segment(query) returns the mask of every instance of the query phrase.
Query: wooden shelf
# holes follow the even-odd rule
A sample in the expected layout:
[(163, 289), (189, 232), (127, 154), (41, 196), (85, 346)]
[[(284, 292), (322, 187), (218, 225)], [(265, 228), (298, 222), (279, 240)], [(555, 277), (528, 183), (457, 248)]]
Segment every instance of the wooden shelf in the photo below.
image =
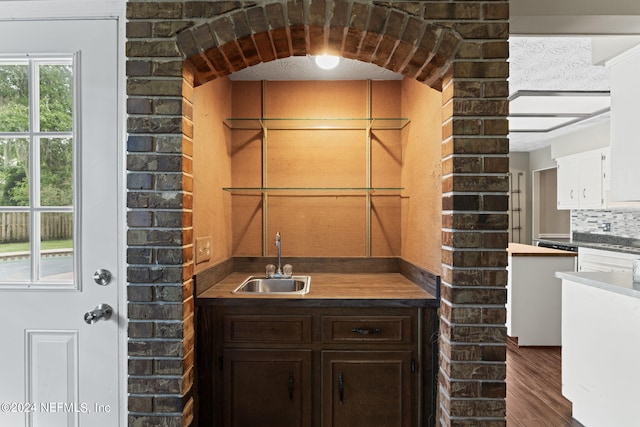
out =
[(352, 130), (401, 130), (411, 121), (406, 118), (228, 118), (224, 120), (224, 124), (231, 129), (244, 130)]
[(363, 195), (377, 193), (383, 193), (386, 195), (399, 195), (404, 188), (397, 187), (383, 187), (379, 188), (359, 187), (353, 187), (349, 188), (343, 187), (224, 187), (223, 190), (236, 194), (247, 194), (254, 193), (257, 195), (263, 194), (278, 195), (295, 195), (298, 193), (305, 195), (309, 195), (313, 193), (320, 195), (324, 194), (355, 195)]

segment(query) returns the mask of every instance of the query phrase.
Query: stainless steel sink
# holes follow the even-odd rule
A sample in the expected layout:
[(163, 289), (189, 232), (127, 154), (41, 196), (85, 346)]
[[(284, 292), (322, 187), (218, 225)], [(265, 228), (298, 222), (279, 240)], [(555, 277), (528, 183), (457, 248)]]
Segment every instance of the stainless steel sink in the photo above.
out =
[(264, 277), (250, 276), (239, 286), (232, 293), (243, 294), (308, 294), (310, 286), (310, 276), (293, 276), (289, 278), (268, 278)]

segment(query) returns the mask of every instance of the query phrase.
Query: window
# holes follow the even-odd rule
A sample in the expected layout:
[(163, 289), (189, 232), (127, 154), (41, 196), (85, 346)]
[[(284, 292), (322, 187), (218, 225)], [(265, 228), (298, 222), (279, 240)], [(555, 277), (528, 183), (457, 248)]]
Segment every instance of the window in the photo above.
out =
[(0, 58), (0, 286), (9, 284), (41, 288), (66, 287), (73, 284), (74, 268), (74, 242), (76, 215), (74, 207), (75, 191), (75, 140), (76, 130), (74, 110), (75, 77), (72, 57), (42, 57), (27, 56), (19, 58)]

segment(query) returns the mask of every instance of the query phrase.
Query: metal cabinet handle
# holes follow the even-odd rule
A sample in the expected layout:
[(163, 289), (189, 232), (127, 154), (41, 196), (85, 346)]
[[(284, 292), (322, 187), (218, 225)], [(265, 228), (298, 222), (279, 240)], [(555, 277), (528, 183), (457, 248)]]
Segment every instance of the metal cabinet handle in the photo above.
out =
[(294, 393), (294, 376), (293, 372), (290, 372), (288, 386), (289, 399), (292, 401), (293, 401)]
[(570, 199), (573, 199), (574, 197), (573, 195), (574, 191), (572, 188), (570, 191)]
[(586, 199), (586, 188), (584, 188), (582, 194), (584, 199), (585, 197)]
[(351, 332), (363, 335), (376, 334), (378, 334), (382, 332), (381, 328), (355, 328), (351, 330)]
[(342, 372), (340, 372), (338, 382), (339, 401), (340, 405), (344, 403), (344, 377)]

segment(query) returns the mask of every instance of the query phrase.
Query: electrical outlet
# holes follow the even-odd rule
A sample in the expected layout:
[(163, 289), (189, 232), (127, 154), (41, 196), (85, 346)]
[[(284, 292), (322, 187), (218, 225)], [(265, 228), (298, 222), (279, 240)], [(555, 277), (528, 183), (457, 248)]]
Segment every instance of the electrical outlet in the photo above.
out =
[(207, 237), (196, 238), (195, 253), (195, 263), (197, 264), (211, 260), (211, 236), (205, 236)]

